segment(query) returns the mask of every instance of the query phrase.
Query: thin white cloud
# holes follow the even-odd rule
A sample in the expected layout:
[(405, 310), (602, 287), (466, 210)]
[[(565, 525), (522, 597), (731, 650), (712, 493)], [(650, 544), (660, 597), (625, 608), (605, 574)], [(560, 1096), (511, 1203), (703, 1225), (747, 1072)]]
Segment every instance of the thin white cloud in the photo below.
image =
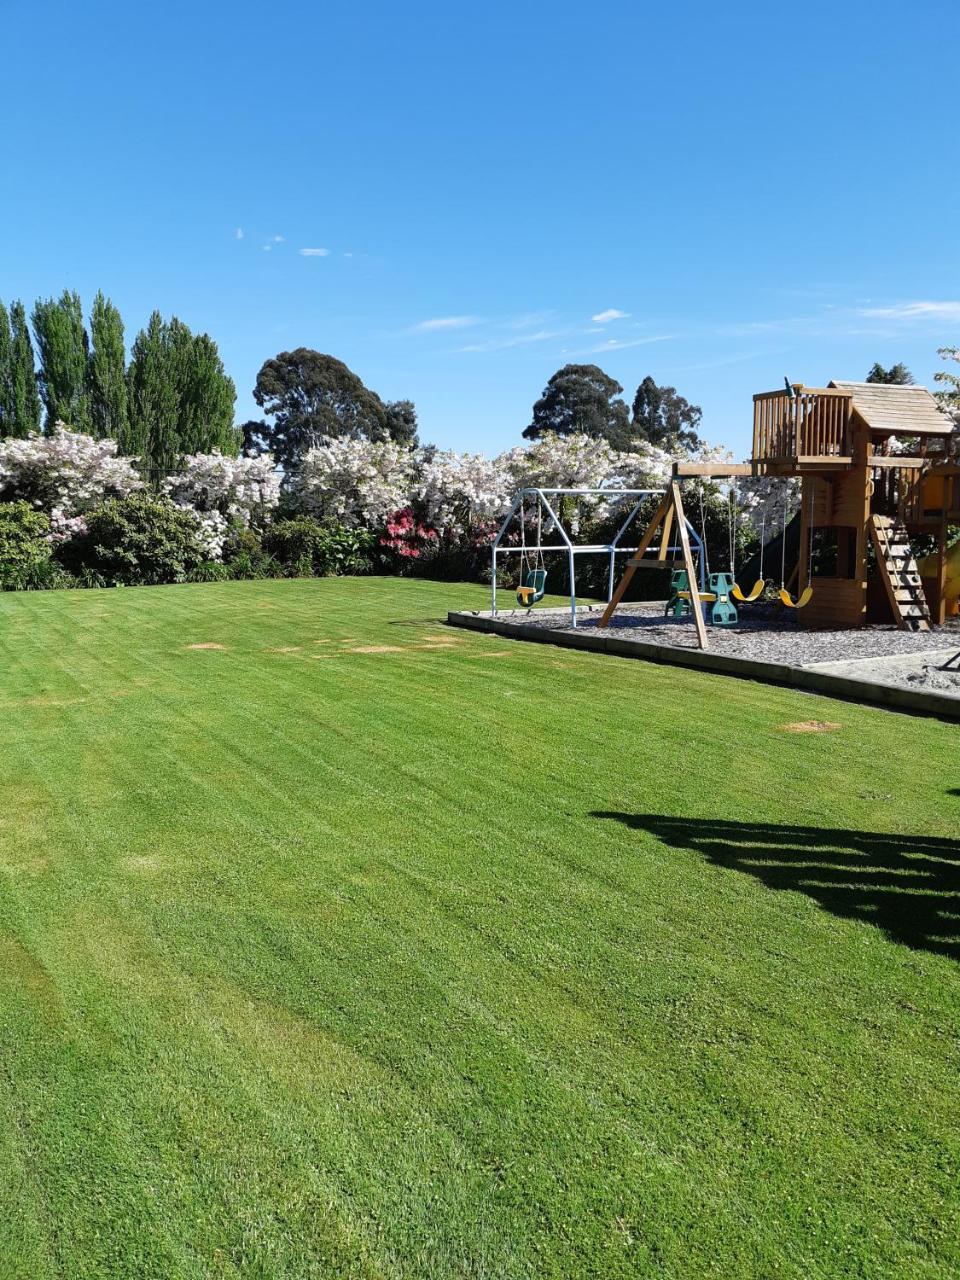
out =
[(594, 324), (604, 324), (621, 319), (629, 318), (630, 313), (614, 308), (610, 308), (592, 316), (591, 319)]
[(272, 250), (273, 246), (271, 243), (267, 243), (262, 246), (262, 250), (268, 252)]
[(673, 340), (679, 335), (673, 334), (665, 334), (627, 340), (608, 339), (587, 349), (586, 354), (595, 354), (626, 349)]
[(285, 237), (281, 235), (275, 235), (270, 238), (273, 243), (285, 243)]
[(960, 301), (931, 301), (913, 301), (887, 307), (860, 308), (857, 313), (864, 318), (895, 320), (938, 319), (955, 320), (960, 319)]
[(507, 328), (515, 329), (540, 328), (554, 318), (555, 313), (550, 311), (520, 313), (505, 322)]
[(876, 336), (882, 333), (896, 334), (899, 326), (927, 324), (931, 328), (960, 322), (960, 301), (949, 300), (941, 301), (918, 300), (885, 306), (850, 306), (824, 305), (816, 314), (786, 316), (775, 319), (726, 324), (716, 327), (716, 335), (728, 337), (751, 337), (780, 334), (809, 338), (823, 336)]
[(473, 326), (480, 323), (480, 318), (470, 315), (455, 315), (428, 319), (413, 326), (413, 332), (429, 332), (457, 330)]
[(242, 227), (237, 227), (235, 231), (235, 237), (238, 241), (244, 239), (244, 232)]
[(494, 352), (545, 341), (563, 336), (562, 331), (546, 330), (541, 330), (530, 334), (524, 334), (508, 338), (497, 338), (481, 343), (469, 344), (458, 349), (461, 353), (477, 353)]
[(308, 248), (299, 249), (299, 255), (306, 257), (325, 257), (330, 255), (330, 250), (326, 248)]

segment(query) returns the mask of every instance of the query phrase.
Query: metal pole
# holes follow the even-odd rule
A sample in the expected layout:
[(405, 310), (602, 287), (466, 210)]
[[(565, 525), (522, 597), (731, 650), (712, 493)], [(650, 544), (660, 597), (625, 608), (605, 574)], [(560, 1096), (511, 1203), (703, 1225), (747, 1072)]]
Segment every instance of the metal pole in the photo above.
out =
[(576, 629), (576, 604), (575, 581), (574, 554), (573, 545), (565, 531), (558, 516), (542, 490), (538, 489), (536, 491), (548, 514), (552, 519), (568, 550), (568, 559), (570, 582), (570, 593), (572, 626)]
[(497, 616), (497, 547), (495, 544), (492, 551), (492, 568), (491, 591), (491, 613), (494, 618)]
[(704, 544), (691, 522), (685, 518), (685, 523), (689, 534), (696, 547), (698, 554), (698, 571), (700, 590), (705, 591), (705, 561)]
[(615, 583), (615, 551), (611, 546), (609, 563), (608, 590), (607, 602), (609, 603), (612, 599)]

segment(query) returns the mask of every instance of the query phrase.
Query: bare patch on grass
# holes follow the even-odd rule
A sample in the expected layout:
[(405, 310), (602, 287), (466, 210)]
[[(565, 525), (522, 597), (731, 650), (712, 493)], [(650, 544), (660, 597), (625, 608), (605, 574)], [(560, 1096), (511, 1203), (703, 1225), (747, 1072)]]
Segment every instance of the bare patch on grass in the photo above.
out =
[(139, 872), (149, 874), (155, 873), (161, 869), (162, 861), (157, 855), (137, 855), (129, 857), (125, 861), (125, 865), (128, 869)]
[(403, 652), (403, 648), (398, 646), (386, 645), (367, 645), (351, 648), (349, 652), (360, 654), (372, 654), (399, 653)]
[(18, 856), (0, 858), (0, 868), (11, 875), (20, 875), (35, 878), (45, 873), (49, 869), (50, 861), (47, 856), (38, 854), (34, 856), (16, 857)]
[(190, 650), (225, 650), (226, 646), (218, 643), (210, 642), (188, 644), (186, 648)]
[(300, 652), (303, 646), (284, 646), (280, 647), (267, 648), (267, 652), (282, 654)]
[(778, 727), (783, 731), (800, 734), (830, 732), (838, 730), (842, 727), (838, 722), (815, 720), (793, 722), (784, 724)]
[(86, 696), (70, 698), (60, 697), (49, 695), (36, 695), (27, 698), (10, 700), (10, 705), (19, 705), (27, 707), (46, 707), (55, 708), (81, 705), (89, 700)]

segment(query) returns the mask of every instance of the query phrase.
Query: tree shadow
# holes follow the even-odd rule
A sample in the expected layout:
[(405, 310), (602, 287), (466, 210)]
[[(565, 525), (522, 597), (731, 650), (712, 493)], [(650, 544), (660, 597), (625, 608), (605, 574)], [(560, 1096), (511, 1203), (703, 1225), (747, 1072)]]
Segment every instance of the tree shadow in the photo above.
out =
[(836, 916), (867, 921), (884, 930), (891, 939), (910, 947), (960, 959), (960, 843), (940, 838), (827, 828), (595, 811), (592, 817), (618, 821), (632, 829), (652, 834), (666, 845), (700, 853), (715, 865), (752, 874), (770, 888), (802, 891)]

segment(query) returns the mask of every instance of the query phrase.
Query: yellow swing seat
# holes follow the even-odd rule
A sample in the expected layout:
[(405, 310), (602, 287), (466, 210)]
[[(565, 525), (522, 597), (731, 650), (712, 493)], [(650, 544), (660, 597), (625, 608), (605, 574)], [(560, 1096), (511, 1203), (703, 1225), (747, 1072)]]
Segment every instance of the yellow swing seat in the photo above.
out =
[(765, 580), (761, 578), (756, 581), (749, 594), (744, 594), (738, 585), (733, 586), (731, 593), (735, 600), (741, 603), (751, 603), (756, 601), (762, 594), (765, 588)]
[[(717, 594), (709, 592), (698, 592), (699, 600), (704, 603), (713, 603), (717, 601)], [(682, 590), (675, 593), (678, 599), (688, 600), (692, 599), (690, 590)]]
[(809, 586), (805, 587), (795, 602), (785, 588), (780, 588), (779, 595), (780, 600), (785, 607), (798, 609), (803, 607), (808, 604), (813, 595), (813, 587)]

